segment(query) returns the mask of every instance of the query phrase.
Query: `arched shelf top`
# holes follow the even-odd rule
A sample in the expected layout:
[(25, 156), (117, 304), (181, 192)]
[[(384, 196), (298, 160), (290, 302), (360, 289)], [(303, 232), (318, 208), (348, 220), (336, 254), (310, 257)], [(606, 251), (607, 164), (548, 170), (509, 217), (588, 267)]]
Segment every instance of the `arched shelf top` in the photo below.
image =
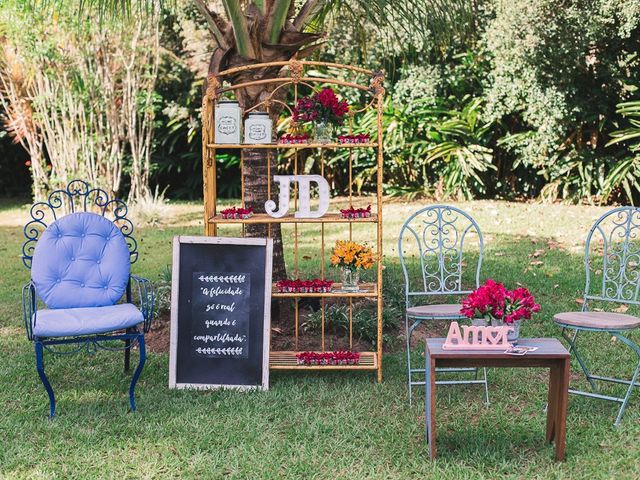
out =
[[(382, 71), (376, 72), (359, 67), (328, 62), (293, 60), (285, 61), (262, 63), (241, 66), (225, 70), (218, 73), (209, 75), (207, 82), (207, 97), (211, 99), (219, 98), (224, 93), (260, 85), (279, 84), (278, 89), (288, 84), (328, 84), (352, 88), (368, 93), (373, 96), (384, 95), (384, 75)], [(327, 76), (313, 76), (305, 75), (305, 70), (309, 67), (322, 67), (330, 69), (348, 71), (364, 75), (369, 78), (366, 83), (357, 83)], [(236, 83), (228, 86), (223, 86), (224, 81), (238, 74), (255, 70), (268, 69), (275, 67), (279, 67), (272, 77), (264, 78), (264, 71), (261, 79)], [(285, 67), (289, 74), (283, 77), (282, 72)]]

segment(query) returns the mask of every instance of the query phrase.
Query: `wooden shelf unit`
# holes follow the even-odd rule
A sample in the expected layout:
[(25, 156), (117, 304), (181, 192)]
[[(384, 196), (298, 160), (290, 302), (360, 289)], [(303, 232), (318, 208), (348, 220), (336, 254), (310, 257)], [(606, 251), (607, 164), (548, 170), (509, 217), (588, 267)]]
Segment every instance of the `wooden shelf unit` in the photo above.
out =
[[(266, 224), (271, 235), (271, 224), (292, 224), (293, 234), (283, 240), (284, 248), (293, 248), (294, 266), (287, 271), (290, 277), (297, 278), (299, 271), (299, 232), (308, 224), (320, 229), (318, 277), (325, 278), (325, 262), (329, 257), (332, 245), (325, 245), (326, 231), (335, 223), (346, 238), (362, 243), (374, 237), (376, 258), (375, 282), (361, 284), (361, 292), (338, 292), (339, 284), (334, 284), (334, 291), (325, 293), (281, 293), (272, 285), (272, 298), (282, 300), (290, 299), (294, 304), (295, 320), (295, 346), (300, 336), (300, 300), (306, 298), (318, 298), (320, 302), (321, 320), (320, 351), (325, 351), (325, 310), (330, 302), (345, 301), (349, 312), (349, 328), (348, 335), (349, 349), (353, 348), (353, 311), (364, 303), (375, 304), (377, 321), (377, 338), (374, 351), (360, 352), (360, 362), (356, 365), (297, 365), (296, 351), (270, 351), (270, 368), (276, 370), (367, 370), (376, 372), (378, 382), (382, 381), (382, 189), (383, 171), (383, 143), (382, 114), (384, 95), (383, 74), (351, 66), (328, 63), (292, 60), (287, 62), (275, 62), (244, 66), (228, 70), (209, 76), (202, 109), (203, 148), (204, 217), (205, 235), (218, 235), (219, 225), (242, 225), (243, 236), (247, 225)], [(376, 159), (374, 213), (368, 218), (344, 219), (333, 205), (332, 212), (320, 218), (296, 218), (292, 213), (281, 218), (274, 218), (264, 213), (257, 213), (247, 219), (225, 219), (217, 213), (217, 176), (216, 167), (218, 151), (237, 150), (240, 155), (242, 207), (244, 207), (245, 189), (243, 173), (246, 150), (266, 150), (268, 197), (272, 197), (272, 179), (271, 156), (288, 151), (289, 159), (293, 158), (291, 174), (301, 174), (304, 166), (303, 160), (299, 159), (299, 152), (306, 149), (314, 149), (320, 152), (320, 174), (324, 176), (325, 159), (324, 151), (344, 149), (348, 151), (348, 194), (349, 206), (353, 206), (353, 154), (358, 149), (372, 149)], [(283, 88), (290, 88), (294, 104), (298, 101), (300, 88), (311, 88), (316, 91), (324, 85), (355, 89), (365, 100), (361, 106), (352, 106), (351, 115), (360, 114), (371, 108), (377, 114), (376, 132), (368, 132), (372, 139), (369, 143), (352, 144), (330, 143), (280, 144), (215, 144), (214, 112), (216, 103), (224, 93), (239, 91), (256, 85), (268, 86), (271, 93), (254, 105), (246, 105), (244, 113), (258, 109), (271, 113), (274, 106), (285, 114), (287, 109), (291, 115), (292, 109), (283, 102)], [(237, 83), (235, 75), (252, 70), (266, 72), (273, 77)], [(376, 230), (363, 237), (356, 235), (352, 227), (355, 223)], [(323, 69), (329, 72), (341, 71), (342, 75), (312, 76), (310, 69)], [(351, 74), (355, 81), (343, 81), (345, 71)], [(348, 122), (349, 133), (353, 134), (353, 117)]]

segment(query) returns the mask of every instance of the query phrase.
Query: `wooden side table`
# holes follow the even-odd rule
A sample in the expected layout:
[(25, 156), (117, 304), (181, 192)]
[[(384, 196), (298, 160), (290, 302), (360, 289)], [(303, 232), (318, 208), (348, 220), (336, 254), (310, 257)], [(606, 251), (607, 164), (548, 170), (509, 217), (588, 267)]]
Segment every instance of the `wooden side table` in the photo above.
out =
[(426, 339), (426, 386), (425, 409), (426, 439), (428, 443), (430, 456), (433, 460), (436, 455), (436, 417), (435, 413), (436, 395), (435, 368), (444, 367), (458, 368), (469, 367), (533, 367), (550, 368), (548, 398), (546, 438), (547, 443), (555, 441), (555, 460), (560, 461), (564, 460), (566, 435), (566, 424), (570, 363), (570, 355), (566, 348), (556, 339), (548, 338), (520, 339), (518, 345), (537, 347), (537, 351), (529, 352), (523, 356), (508, 355), (500, 351), (482, 351), (442, 350), (444, 338)]

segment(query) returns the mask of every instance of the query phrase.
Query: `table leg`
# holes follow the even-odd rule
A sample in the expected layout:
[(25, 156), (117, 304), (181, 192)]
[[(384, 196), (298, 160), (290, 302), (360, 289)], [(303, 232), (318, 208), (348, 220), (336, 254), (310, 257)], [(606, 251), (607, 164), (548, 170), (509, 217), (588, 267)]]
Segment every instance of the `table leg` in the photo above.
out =
[(427, 352), (425, 369), (426, 373), (425, 390), (425, 432), (428, 445), (430, 458), (434, 459), (436, 455), (436, 447), (435, 442), (436, 436), (435, 413), (436, 386), (435, 381), (435, 361)]
[(558, 376), (557, 401), (556, 413), (555, 452), (555, 457), (558, 462), (564, 460), (566, 439), (566, 425), (568, 401), (569, 380), (570, 372), (570, 359), (565, 359), (560, 362)]
[(546, 434), (546, 442), (548, 443), (553, 442), (556, 436), (556, 426), (558, 403), (557, 393), (558, 395), (559, 371), (556, 366), (551, 366), (549, 372), (549, 379), (548, 396), (547, 411)]

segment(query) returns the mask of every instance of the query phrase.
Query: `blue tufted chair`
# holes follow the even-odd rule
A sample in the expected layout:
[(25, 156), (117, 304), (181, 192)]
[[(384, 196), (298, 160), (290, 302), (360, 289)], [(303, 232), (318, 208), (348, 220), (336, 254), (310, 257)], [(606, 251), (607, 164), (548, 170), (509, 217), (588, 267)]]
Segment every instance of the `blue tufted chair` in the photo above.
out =
[[(23, 247), (23, 262), (31, 271), (31, 280), (23, 289), (24, 320), (28, 338), (34, 343), (37, 371), (49, 397), (51, 419), (55, 414), (55, 395), (44, 370), (43, 349), (56, 353), (70, 353), (59, 349), (61, 345), (74, 344), (78, 346), (71, 353), (85, 349), (94, 353), (98, 348), (113, 350), (113, 341), (124, 341), (125, 371), (129, 370), (131, 348), (138, 343), (140, 359), (132, 378), (129, 390), (130, 409), (135, 412), (134, 389), (145, 362), (145, 350), (144, 335), (149, 329), (153, 311), (153, 292), (149, 281), (130, 274), (131, 263), (137, 259), (137, 244), (132, 235), (134, 226), (127, 218), (127, 205), (118, 199), (110, 200), (103, 190), (90, 188), (85, 182), (76, 180), (69, 183), (66, 189), (54, 191), (46, 201), (34, 204), (30, 210), (31, 218), (24, 230), (26, 241)], [(137, 294), (138, 305), (133, 305), (133, 289)]]

